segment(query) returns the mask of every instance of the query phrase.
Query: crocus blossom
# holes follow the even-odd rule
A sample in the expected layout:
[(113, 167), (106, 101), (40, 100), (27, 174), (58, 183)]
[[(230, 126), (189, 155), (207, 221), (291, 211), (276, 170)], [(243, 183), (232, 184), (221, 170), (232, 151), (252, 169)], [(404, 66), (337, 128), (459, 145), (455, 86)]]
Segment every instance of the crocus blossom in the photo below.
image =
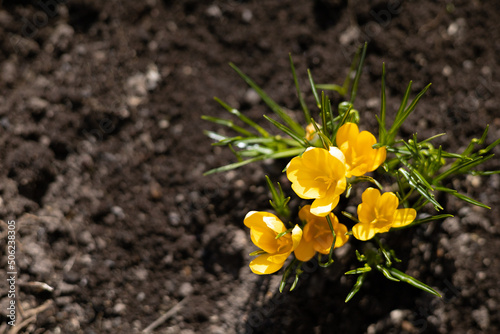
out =
[[(319, 217), (310, 213), (310, 205), (305, 205), (299, 212), (299, 218), (307, 223), (306, 224), (303, 229), (302, 239), (294, 252), (297, 259), (301, 261), (308, 261), (318, 252), (322, 254), (328, 254), (332, 245), (333, 237), (331, 230), (326, 217)], [(347, 227), (339, 222), (336, 216), (332, 212), (329, 215), (336, 238), (334, 248), (342, 247), (347, 241), (349, 237), (346, 235), (347, 231)]]
[(276, 238), (278, 234), (285, 232), (287, 229), (281, 220), (273, 214), (266, 212), (261, 212), (251, 211), (244, 217), (244, 224), (250, 228), (251, 241), (265, 253), (258, 256), (249, 265), (251, 270), (256, 274), (270, 274), (275, 272), (282, 268), (286, 259), (298, 247), (302, 234), (301, 228), (297, 225), (288, 233)]
[(298, 196), (304, 199), (314, 199), (310, 211), (312, 214), (323, 217), (327, 216), (335, 207), (339, 201), (339, 196), (346, 190), (346, 170), (344, 154), (336, 147), (330, 147), (330, 150), (315, 147), (309, 148), (299, 157), (294, 157), (287, 166), (287, 177), (292, 183), (292, 188)]
[(399, 204), (399, 200), (395, 194), (391, 192), (387, 192), (381, 195), (380, 190), (373, 188), (367, 188), (362, 195), (362, 203), (358, 206), (357, 210), (359, 222), (352, 229), (353, 236), (358, 239), (365, 241), (373, 238), (375, 234), (387, 232), (393, 227), (403, 227), (413, 222), (416, 217), (416, 210), (411, 208), (397, 209)]
[(358, 126), (354, 123), (348, 122), (341, 126), (337, 132), (336, 139), (337, 145), (344, 155), (345, 156), (346, 170), (346, 177), (357, 176), (361, 176), (378, 168), (386, 159), (386, 151), (385, 147), (382, 147), (375, 149), (371, 147), (378, 142), (376, 139), (370, 132), (366, 131), (359, 132)]

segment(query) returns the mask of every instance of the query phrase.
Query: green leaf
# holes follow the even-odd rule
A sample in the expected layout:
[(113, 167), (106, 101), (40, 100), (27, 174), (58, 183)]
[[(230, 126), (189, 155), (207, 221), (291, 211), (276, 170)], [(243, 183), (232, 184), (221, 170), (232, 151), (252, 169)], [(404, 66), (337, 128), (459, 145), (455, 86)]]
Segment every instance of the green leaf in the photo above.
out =
[(483, 208), (490, 209), (492, 209), (490, 207), (484, 204), (465, 195), (461, 194), (456, 190), (444, 187), (436, 187), (435, 189), (438, 191), (442, 191), (450, 194), (470, 204), (478, 206)]
[(428, 187), (424, 187), (419, 181), (419, 180), (415, 175), (415, 173), (409, 172), (405, 170), (401, 167), (398, 171), (408, 182), (411, 187), (416, 190), (427, 200), (433, 204), (436, 210), (442, 210), (443, 208), (436, 200)]
[(267, 252), (263, 250), (257, 250), (255, 251), (250, 253), (249, 255), (251, 256), (255, 256), (265, 254), (267, 254)]
[(242, 121), (248, 125), (252, 127), (257, 131), (264, 137), (269, 137), (270, 135), (267, 131), (247, 117), (242, 114), (241, 112), (236, 109), (231, 107), (227, 104), (215, 96), (214, 99), (217, 102), (222, 106), (230, 113), (236, 116)]
[(240, 70), (237, 66), (232, 63), (228, 64), (237, 72), (250, 87), (254, 89), (261, 98), (271, 109), (275, 113), (287, 124), (296, 135), (300, 136), (304, 136), (305, 132), (304, 129), (285, 112), (282, 109), (277, 103), (273, 100), (252, 80)]
[(285, 271), (282, 277), (279, 288), (280, 293), (282, 293), (287, 282), (287, 280), (291, 273), (294, 268), (296, 268), (302, 264), (302, 262), (296, 259), (293, 259), (291, 263), (285, 268)]
[[(421, 224), (433, 221), (441, 220), (446, 218), (453, 217), (453, 215), (449, 214), (440, 214), (442, 215), (437, 215), (415, 220), (411, 223), (408, 225), (402, 227), (392, 228), (390, 229), (393, 230), (397, 230), (404, 229), (415, 226)], [(435, 189), (438, 190), (440, 189)]]
[(316, 104), (318, 108), (321, 108), (321, 104), (319, 98), (316, 88), (316, 87), (313, 80), (310, 70), (309, 69), (307, 70), (309, 81), (311, 86), (311, 90), (312, 90), (314, 98), (315, 98)]
[(350, 102), (352, 104), (354, 104), (355, 98), (356, 98), (359, 81), (359, 80), (361, 76), (367, 49), (367, 44), (366, 41), (362, 49), (361, 56), (356, 73), (351, 91)]
[(212, 122), (216, 124), (225, 126), (230, 128), (246, 136), (254, 136), (255, 134), (239, 126), (235, 125), (233, 121), (216, 117), (209, 116), (205, 115), (201, 116), (202, 120), (206, 120)]
[(440, 181), (453, 174), (457, 173), (466, 173), (472, 168), (480, 164), (481, 164), (490, 159), (495, 155), (493, 154), (484, 157), (483, 156), (479, 156), (470, 160), (464, 161), (466, 160), (457, 161), (447, 170), (434, 178), (433, 183), (436, 184)]
[(357, 280), (353, 287), (347, 296), (345, 300), (345, 304), (346, 303), (353, 298), (355, 294), (359, 291), (365, 280), (368, 273), (367, 271), (359, 276), (358, 276)]
[(500, 138), (496, 140), (491, 144), (489, 145), (484, 149), (480, 150), (477, 152), (481, 155), (488, 153), (490, 151), (495, 147), (500, 144)]
[(403, 100), (394, 120), (393, 124), (387, 134), (385, 142), (386, 144), (391, 145), (394, 141), (394, 139), (402, 124), (415, 108), (420, 99), (425, 93), (429, 88), (431, 84), (429, 84), (419, 93), (417, 95), (410, 105), (406, 107), (411, 87), (412, 82), (410, 81), (404, 96)]
[(427, 285), (408, 275), (394, 268), (387, 268), (391, 275), (396, 278), (415, 287), (439, 297), (442, 297), (439, 293)]
[(383, 188), (381, 184), (375, 179), (369, 176), (358, 176), (349, 182), (352, 184), (368, 181), (376, 186), (381, 190), (383, 190)]
[(361, 274), (366, 273), (372, 270), (371, 266), (365, 265), (365, 267), (359, 268), (352, 270), (349, 271), (344, 274), (346, 275)]
[(300, 90), (300, 86), (298, 80), (295, 69), (291, 54), (289, 54), (290, 65), (291, 67), (293, 78), (296, 88), (297, 94), (299, 101), (299, 102), (304, 113), (304, 115), (306, 122), (310, 123), (311, 122), (311, 118), (309, 110), (303, 98), (302, 94)]
[(333, 258), (333, 254), (335, 246), (336, 240), (336, 234), (334, 230), (332, 221), (331, 220), (330, 215), (327, 215), (326, 218), (327, 221), (331, 232), (333, 236), (333, 239), (328, 256), (328, 261), (325, 263), (318, 262), (321, 267), (327, 267), (331, 265), (334, 261)]
[(385, 143), (386, 129), (386, 78), (385, 63), (383, 63), (382, 70), (382, 81), (381, 86), (382, 84), (381, 93), (381, 101), (380, 114), (380, 118), (377, 117), (378, 122), (379, 126), (379, 142), (381, 143)]
[(268, 159), (276, 159), (292, 157), (300, 155), (305, 150), (302, 148), (293, 148), (281, 151), (268, 155), (263, 155), (235, 163), (230, 164), (220, 167), (212, 169), (202, 175), (209, 175), (214, 173), (223, 172), (238, 168), (247, 164), (258, 161)]
[(380, 265), (376, 265), (376, 268), (381, 272), (382, 272), (385, 277), (390, 280), (398, 282), (400, 281), (399, 279), (394, 277), (388, 268), (379, 264)]
[(301, 268), (301, 263), (300, 263), (295, 270), (295, 277), (294, 281), (291, 286), (289, 291), (293, 291), (295, 288), (299, 280), (299, 277), (303, 272)]
[(301, 145), (305, 148), (311, 146), (306, 139), (297, 134), (290, 129), (284, 125), (273, 119), (265, 115), (263, 117), (270, 122), (280, 130), (286, 133), (287, 134), (295, 140)]
[(356, 223), (359, 223), (359, 221), (354, 215), (350, 213), (345, 211), (341, 211), (342, 215), (343, 215), (351, 220)]

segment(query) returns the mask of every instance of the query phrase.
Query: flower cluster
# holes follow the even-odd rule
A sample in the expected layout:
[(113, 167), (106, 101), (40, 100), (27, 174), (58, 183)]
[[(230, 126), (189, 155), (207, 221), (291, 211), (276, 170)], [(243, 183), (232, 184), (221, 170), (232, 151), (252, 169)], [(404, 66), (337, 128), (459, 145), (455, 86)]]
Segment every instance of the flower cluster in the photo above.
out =
[[(294, 193), (303, 201), (297, 217), (291, 217), (290, 212), (297, 212), (287, 206), (291, 198), (285, 196), (279, 182), (277, 188), (266, 175), (272, 198), (273, 213), (252, 211), (245, 216), (244, 223), (250, 230), (251, 241), (260, 249), (250, 254), (257, 256), (250, 263), (251, 272), (261, 275), (274, 273), (285, 267), (280, 287), (281, 292), (294, 271), (295, 277), (290, 290), (295, 287), (302, 272), (301, 265), (317, 256), (318, 265), (326, 267), (333, 263), (334, 249), (341, 247), (351, 240), (355, 247), (362, 245), (361, 252), (356, 248), (356, 257), (363, 265), (344, 274), (359, 275), (346, 301), (356, 295), (370, 271), (378, 271), (391, 281), (401, 281), (440, 297), (439, 292), (393, 267), (399, 261), (394, 251), (386, 247), (387, 232), (452, 217), (448, 214), (416, 215), (421, 210), (444, 209), (435, 197), (437, 192), (449, 194), (468, 203), (484, 208), (488, 206), (448, 187), (452, 176), (470, 173), (477, 175), (492, 175), (500, 171), (482, 171), (475, 168), (493, 157), (492, 150), (500, 143), (500, 139), (482, 149), (475, 147), (484, 144), (487, 137), (488, 126), (479, 139), (474, 138), (462, 153), (447, 152), (440, 147), (436, 148), (431, 142), (436, 136), (419, 141), (416, 134), (410, 139), (397, 139), (399, 130), (430, 86), (428, 85), (410, 102), (411, 81), (390, 126), (386, 121), (385, 67), (382, 68), (382, 87), (380, 112), (377, 116), (378, 128), (378, 140), (371, 132), (359, 130), (360, 113), (353, 108), (367, 47), (366, 43), (356, 57), (343, 85), (316, 85), (309, 71), (309, 80), (319, 113), (315, 121), (302, 96), (291, 56), (290, 62), (300, 104), (307, 124), (305, 128), (276, 103), (254, 82), (233, 64), (229, 64), (260, 97), (279, 119), (263, 116), (284, 134), (273, 135), (241, 112), (217, 98), (217, 102), (246, 125), (241, 126), (230, 120), (209, 116), (203, 118), (219, 125), (226, 126), (239, 134), (232, 137), (209, 131), (207, 135), (218, 142), (214, 145), (227, 145), (238, 158), (238, 162), (210, 170), (207, 174), (230, 170), (259, 160), (290, 158), (285, 171)], [(324, 90), (319, 94), (317, 89), (332, 90), (344, 97), (348, 92), (351, 80), (350, 100), (341, 102), (336, 114)], [(343, 212), (345, 202), (339, 199), (344, 198), (357, 201), (357, 212)], [(356, 186), (368, 182), (360, 198), (350, 194)]]
[(329, 254), (332, 246), (336, 248), (343, 246), (348, 240), (349, 234), (360, 240), (369, 240), (377, 234), (389, 231), (391, 227), (402, 227), (411, 223), (416, 217), (415, 209), (397, 209), (399, 201), (394, 193), (388, 192), (381, 195), (378, 189), (368, 188), (362, 195), (363, 202), (358, 206), (359, 222), (352, 229), (351, 234), (344, 224), (339, 223), (338, 219), (332, 212), (338, 204), (340, 196), (345, 192), (350, 178), (363, 176), (367, 173), (375, 170), (386, 160), (386, 147), (373, 148), (377, 140), (368, 130), (360, 132), (356, 123), (347, 122), (338, 129), (336, 140), (337, 146), (332, 146), (327, 149), (319, 147), (308, 147), (303, 154), (292, 159), (286, 169), (287, 177), (292, 183), (291, 187), (300, 198), (313, 200), (312, 204), (304, 206), (299, 213), (301, 224), (288, 231), (283, 223), (275, 215), (265, 212), (250, 212), (245, 218), (245, 225), (251, 229), (251, 238), (255, 245), (262, 249), (258, 257), (250, 263), (251, 270), (258, 274), (270, 274), (280, 269), (289, 255), (293, 252), (296, 258), (301, 261), (309, 261), (316, 253)]

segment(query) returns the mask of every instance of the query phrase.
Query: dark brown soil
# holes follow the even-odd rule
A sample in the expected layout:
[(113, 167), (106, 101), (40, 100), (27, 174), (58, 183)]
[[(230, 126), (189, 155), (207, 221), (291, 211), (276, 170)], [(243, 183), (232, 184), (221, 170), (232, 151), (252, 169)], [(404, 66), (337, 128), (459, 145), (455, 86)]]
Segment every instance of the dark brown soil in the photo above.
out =
[[(400, 232), (388, 240), (404, 262), (398, 267), (444, 293), (441, 300), (402, 283), (393, 283), (374, 273), (355, 298), (345, 305), (344, 298), (356, 280), (342, 275), (357, 265), (353, 251), (361, 245), (354, 242), (343, 248), (332, 268), (319, 270), (316, 262), (309, 263), (298, 288), (292, 293), (277, 293), (280, 275), (259, 277), (249, 272), (249, 253), (254, 250), (242, 221), (248, 210), (269, 210), (264, 174), (289, 186), (279, 171), (285, 162), (259, 163), (231, 172), (204, 177), (202, 172), (235, 161), (230, 152), (212, 147), (202, 130), (218, 128), (200, 119), (201, 114), (223, 117), (226, 113), (212, 98), (216, 95), (266, 127), (262, 114), (269, 112), (228, 65), (232, 61), (263, 87), (277, 102), (301, 115), (287, 57), (292, 53), (304, 90), (308, 92), (306, 69), (310, 68), (317, 83), (341, 83), (357, 47), (366, 40), (370, 45), (356, 104), (364, 128), (374, 130), (379, 103), (382, 62), (386, 63), (388, 107), (394, 113), (409, 81), (413, 80), (412, 97), (429, 82), (434, 83), (401, 132), (406, 139), (416, 131), (421, 138), (444, 132), (448, 133), (434, 142), (451, 151), (460, 151), (490, 123), (488, 144), (500, 137), (500, 57), (500, 8), (497, 1), (357, 1), (336, 0), (196, 1), (3, 0), (0, 15), (0, 220), (17, 222), (18, 299), (17, 327), (6, 326), (7, 288), (4, 278), (0, 284), (0, 332), (27, 333), (139, 333), (182, 301), (153, 331), (157, 333), (498, 333), (500, 329), (500, 220), (500, 178), (496, 175), (484, 177), (464, 176), (451, 181), (456, 189), (493, 207), (490, 211), (469, 206), (447, 196), (439, 199), (455, 218)], [(1, 278), (7, 270), (5, 226), (1, 226)], [(486, 169), (500, 169), (498, 158), (488, 161)], [(47, 283), (54, 291), (40, 290), (36, 282)]]

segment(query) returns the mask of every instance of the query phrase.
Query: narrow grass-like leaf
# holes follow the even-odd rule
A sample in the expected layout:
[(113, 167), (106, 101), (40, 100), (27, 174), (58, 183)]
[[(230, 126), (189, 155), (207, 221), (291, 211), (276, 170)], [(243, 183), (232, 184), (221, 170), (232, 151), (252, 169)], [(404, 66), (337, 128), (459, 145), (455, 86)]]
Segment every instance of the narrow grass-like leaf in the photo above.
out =
[(240, 111), (230, 106), (217, 97), (214, 97), (214, 100), (217, 102), (229, 112), (234, 115), (236, 116), (242, 121), (252, 127), (257, 131), (263, 136), (265, 137), (269, 137), (270, 135), (267, 131), (247, 117), (243, 115)]
[(287, 134), (295, 140), (304, 147), (307, 148), (305, 147), (313, 146), (304, 138), (298, 135), (289, 128), (275, 120), (265, 115), (263, 117), (266, 119), (279, 129)]
[(208, 121), (212, 122), (216, 124), (225, 126), (231, 128), (231, 129), (240, 133), (246, 136), (255, 136), (255, 134), (239, 126), (235, 125), (233, 121), (216, 117), (209, 116), (205, 115), (204, 114), (201, 118)]
[(438, 191), (442, 191), (450, 194), (470, 204), (478, 206), (483, 208), (490, 209), (492, 209), (490, 207), (484, 204), (465, 195), (459, 193), (457, 190), (444, 187), (436, 187), (437, 192)]
[(287, 158), (297, 156), (301, 154), (304, 150), (304, 148), (293, 148), (281, 151), (268, 155), (263, 155), (235, 163), (230, 164), (209, 170), (202, 175), (209, 175), (214, 173), (223, 172), (238, 168), (247, 164), (258, 161), (268, 159), (274, 159)]
[[(203, 131), (205, 132), (203, 133), (211, 139), (218, 142), (225, 140), (227, 140), (231, 138), (223, 135), (221, 135), (215, 132), (206, 130), (207, 131)], [(217, 143), (213, 143), (213, 145), (215, 144), (219, 144)], [(242, 138), (244, 137), (240, 137), (238, 138)]]
[(251, 88), (253, 88), (262, 99), (271, 109), (275, 113), (292, 129), (292, 131), (299, 135), (303, 136), (305, 132), (303, 128), (295, 121), (272, 99), (251, 79), (240, 70), (237, 66), (232, 63), (229, 64)]
[(395, 228), (391, 228), (391, 230), (397, 230), (404, 229), (418, 225), (429, 222), (434, 221), (441, 220), (446, 218), (453, 217), (453, 215), (449, 214), (443, 214), (441, 215), (437, 215), (424, 218), (415, 220), (410, 224), (405, 226)]
[(282, 277), (279, 288), (280, 293), (282, 293), (286, 284), (287, 280), (291, 273), (293, 269), (299, 261), (297, 259), (293, 259), (293, 260), (285, 269), (285, 271)]
[(430, 87), (431, 85), (430, 83), (420, 92), (419, 92), (410, 105), (403, 111), (398, 111), (396, 117), (392, 126), (388, 133), (388, 137), (391, 142), (394, 138), (395, 138), (396, 134), (403, 123), (406, 119), (413, 111), (421, 98)]
[(294, 281), (291, 286), (289, 291), (293, 291), (297, 285), (299, 281), (299, 279), (300, 275), (304, 272), (301, 269), (300, 265), (298, 265), (295, 271), (295, 277)]
[(403, 175), (406, 180), (407, 180), (411, 187), (418, 191), (423, 197), (433, 204), (436, 210), (441, 210), (444, 208), (435, 200), (434, 195), (430, 193), (428, 188), (424, 188), (415, 177), (410, 174), (411, 173), (407, 171), (402, 168), (401, 168), (397, 171), (401, 174), (399, 175)]
[(433, 184), (437, 184), (438, 182), (455, 173), (466, 173), (472, 168), (492, 158), (495, 154), (492, 154), (485, 157), (480, 156), (468, 161), (463, 161), (455, 162), (453, 166), (433, 179)]
[(322, 121), (322, 128), (323, 132), (327, 137), (328, 135), (327, 116), (328, 113), (332, 111), (331, 110), (329, 100), (326, 94), (322, 93), (322, 107), (320, 112)]
[(346, 211), (341, 211), (342, 215), (343, 215), (349, 219), (356, 223), (359, 223), (359, 220), (352, 214)]
[(479, 154), (482, 155), (487, 153), (493, 149), (495, 147), (500, 144), (500, 138), (489, 145), (484, 149), (478, 151)]
[(367, 271), (359, 276), (358, 276), (357, 280), (353, 287), (347, 296), (345, 300), (345, 304), (346, 303), (353, 298), (355, 294), (359, 291), (365, 280), (368, 273)]
[(314, 99), (315, 97), (316, 104), (318, 108), (321, 108), (321, 104), (319, 98), (316, 87), (313, 80), (310, 70), (308, 69), (307, 71), (309, 80), (311, 87), (311, 89), (313, 93)]
[(382, 272), (384, 276), (388, 279), (393, 281), (397, 282), (401, 281), (399, 279), (394, 277), (391, 272), (388, 268), (379, 264), (375, 267), (381, 272)]
[(367, 265), (367, 266), (360, 268), (359, 268), (352, 270), (349, 271), (344, 274), (345, 275), (361, 274), (369, 272), (373, 269)]
[(362, 71), (363, 66), (366, 55), (367, 47), (367, 43), (365, 42), (361, 53), (361, 57), (359, 61), (358, 66), (356, 73), (351, 91), (350, 102), (351, 104), (355, 104), (354, 103), (357, 93), (358, 86), (360, 77), (361, 77)]
[(383, 190), (383, 186), (375, 179), (369, 176), (359, 176), (357, 177), (356, 177), (352, 180), (349, 182), (352, 184), (366, 181), (372, 183), (377, 186), (380, 190)]
[(292, 72), (293, 79), (296, 87), (297, 94), (299, 101), (300, 104), (303, 111), (306, 122), (309, 123), (311, 122), (311, 118), (309, 110), (307, 106), (300, 90), (300, 87), (296, 73), (293, 61), (291, 54), (289, 54), (290, 64)]
[(257, 250), (255, 251), (250, 253), (249, 255), (251, 256), (255, 256), (265, 254), (267, 254), (267, 252), (263, 250)]
[(386, 78), (385, 63), (383, 63), (382, 68), (381, 97), (380, 118), (377, 117), (378, 122), (379, 126), (379, 142), (381, 143), (385, 143), (386, 129)]
[(318, 84), (314, 87), (316, 87), (316, 89), (326, 90), (330, 90), (338, 92), (340, 95), (344, 96), (345, 94), (345, 92), (342, 86), (335, 84)]
[(427, 292), (439, 297), (442, 297), (439, 293), (427, 285), (412, 277), (394, 268), (388, 268), (388, 269), (392, 276), (402, 281), (420, 289)]

